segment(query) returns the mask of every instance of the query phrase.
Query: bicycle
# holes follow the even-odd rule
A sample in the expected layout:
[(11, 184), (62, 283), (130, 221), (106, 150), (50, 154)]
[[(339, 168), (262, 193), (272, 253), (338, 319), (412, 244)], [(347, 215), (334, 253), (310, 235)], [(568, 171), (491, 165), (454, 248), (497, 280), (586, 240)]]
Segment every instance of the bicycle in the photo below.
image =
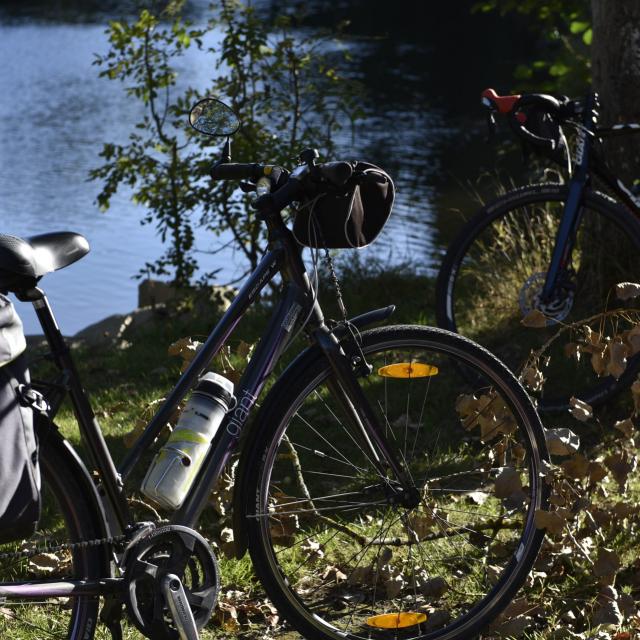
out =
[[(616, 299), (611, 290), (617, 283), (633, 279), (640, 267), (640, 202), (608, 167), (598, 144), (600, 138), (637, 132), (638, 124), (620, 124), (605, 128), (598, 126), (598, 95), (591, 93), (581, 100), (538, 94), (499, 96), (490, 88), (481, 93), (483, 104), (488, 110), (490, 128), (495, 125), (495, 114), (505, 115), (513, 132), (527, 148), (563, 165), (570, 178), (566, 184), (544, 183), (518, 187), (483, 205), (465, 224), (447, 250), (439, 271), (436, 289), (436, 318), (439, 327), (459, 332), (485, 345), (515, 371), (533, 360), (534, 368), (529, 370), (532, 393), (537, 391), (539, 411), (566, 411), (572, 395), (595, 407), (632, 381), (640, 365), (639, 357), (629, 348), (625, 371), (617, 379), (598, 361), (593, 368), (586, 344), (581, 360), (575, 344), (586, 342), (579, 322), (588, 318), (596, 336), (613, 335), (638, 324), (640, 315)], [(576, 129), (575, 160), (573, 167), (563, 129), (567, 125)], [(595, 189), (593, 178), (598, 179), (619, 201)], [(539, 371), (535, 369), (537, 353), (541, 353)], [(598, 241), (606, 236), (608, 247)], [(539, 317), (526, 321), (531, 312)], [(539, 374), (547, 378), (544, 387)]]
[[(290, 173), (272, 165), (230, 163), (230, 137), (239, 125), (231, 109), (209, 98), (192, 109), (192, 124), (201, 132), (227, 136), (222, 155), (211, 171), (215, 179), (244, 180), (243, 189), (257, 191), (254, 208), (268, 230), (268, 250), (118, 469), (111, 457), (69, 351), (38, 280), (46, 273), (67, 266), (89, 252), (84, 238), (69, 232), (24, 239), (0, 236), (0, 287), (32, 302), (61, 375), (45, 390), (52, 420), (68, 391), (90, 462), (91, 473), (51, 421), (40, 426), (40, 456), (46, 503), (42, 524), (33, 541), (3, 553), (0, 626), (5, 637), (28, 638), (34, 627), (49, 636), (89, 640), (96, 631), (100, 596), (105, 599), (100, 618), (115, 639), (122, 637), (123, 606), (134, 625), (148, 638), (195, 638), (213, 613), (218, 589), (218, 569), (209, 543), (195, 528), (217, 479), (241, 441), (242, 449), (234, 497), (235, 538), (239, 557), (248, 549), (259, 580), (281, 614), (306, 638), (466, 638), (480, 630), (506, 606), (529, 572), (545, 533), (534, 525), (534, 512), (547, 506), (542, 466), (548, 458), (542, 427), (530, 399), (513, 375), (491, 353), (460, 336), (434, 328), (410, 325), (367, 328), (392, 316), (393, 305), (334, 323), (325, 322), (317, 295), (317, 279), (304, 268), (301, 246), (283, 220), (282, 210), (294, 202), (309, 202), (307, 228), (312, 228), (314, 206), (322, 195), (378, 182), (380, 173), (355, 170), (350, 162), (316, 163), (314, 149), (302, 153), (303, 163)], [(171, 415), (236, 327), (241, 317), (279, 273), (283, 284), (268, 325), (235, 391), (237, 401), (225, 417), (184, 501), (164, 526), (133, 520), (123, 485)], [(302, 330), (311, 344), (294, 359), (261, 402), (254, 421), (249, 421), (264, 385), (283, 351)], [(66, 553), (66, 566), (55, 568), (61, 575), (31, 576), (25, 561), (45, 551)], [(36, 261), (30, 271), (17, 259), (32, 247), (45, 249), (52, 262)], [(471, 385), (460, 369), (472, 374), (478, 384)]]

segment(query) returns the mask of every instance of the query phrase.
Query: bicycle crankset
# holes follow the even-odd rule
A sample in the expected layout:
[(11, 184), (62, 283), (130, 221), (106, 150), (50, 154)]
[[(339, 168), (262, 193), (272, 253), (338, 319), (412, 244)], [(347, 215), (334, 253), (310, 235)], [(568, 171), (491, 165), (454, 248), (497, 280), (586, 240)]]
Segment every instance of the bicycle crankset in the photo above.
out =
[(520, 291), (519, 298), (519, 304), (522, 314), (526, 315), (533, 310), (536, 309), (543, 313), (547, 319), (547, 327), (564, 320), (569, 314), (572, 308), (575, 294), (574, 288), (572, 282), (559, 283), (553, 298), (546, 302), (542, 302), (541, 297), (546, 278), (546, 273), (540, 272), (532, 275), (525, 282)]
[(201, 629), (211, 617), (216, 603), (219, 587), (219, 574), (217, 564), (209, 545), (203, 537), (193, 530), (183, 526), (171, 525), (156, 530), (134, 542), (125, 555), (125, 580), (127, 587), (125, 602), (129, 616), (137, 628), (147, 637), (156, 640), (175, 640), (179, 638), (198, 638), (197, 629)]

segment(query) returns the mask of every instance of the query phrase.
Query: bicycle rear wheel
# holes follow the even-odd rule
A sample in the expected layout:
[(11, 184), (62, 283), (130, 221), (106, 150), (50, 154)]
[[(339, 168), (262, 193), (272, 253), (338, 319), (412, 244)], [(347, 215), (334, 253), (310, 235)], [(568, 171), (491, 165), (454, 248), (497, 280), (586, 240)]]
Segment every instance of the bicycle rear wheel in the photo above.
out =
[[(42, 478), (42, 516), (37, 530), (29, 540), (0, 545), (0, 554), (55, 546), (65, 543), (101, 538), (98, 516), (92, 499), (78, 479), (62, 442), (54, 433), (41, 440), (39, 453)], [(51, 638), (75, 640), (91, 640), (97, 626), (99, 597), (82, 597), (78, 598), (27, 599), (11, 598), (3, 599), (0, 606), (0, 637), (15, 640), (29, 640)], [(19, 581), (54, 580), (58, 578), (97, 578), (105, 575), (100, 571), (105, 567), (104, 548), (92, 547), (52, 553), (41, 553), (29, 559), (3, 559), (0, 563), (0, 587)]]
[[(462, 334), (484, 345), (516, 372), (520, 371), (532, 351), (540, 349), (564, 326), (594, 317), (589, 324), (596, 334), (612, 336), (632, 327), (640, 321), (640, 310), (616, 299), (613, 288), (618, 282), (635, 280), (640, 270), (640, 222), (626, 210), (602, 194), (586, 191), (582, 203), (582, 216), (572, 253), (571, 269), (565, 271), (565, 288), (546, 308), (537, 298), (545, 281), (568, 191), (564, 185), (542, 184), (517, 189), (484, 206), (465, 226), (448, 250), (439, 272), (436, 289), (436, 318), (439, 326)], [(625, 371), (618, 380), (604, 371), (595, 372), (589, 353), (578, 359), (565, 353), (565, 346), (582, 338), (582, 332), (566, 329), (545, 350), (539, 366), (545, 380), (541, 389), (531, 388), (542, 411), (560, 411), (568, 409), (570, 396), (574, 396), (594, 406), (603, 402), (632, 381), (640, 365), (640, 356), (630, 357)], [(524, 316), (535, 307), (556, 321), (540, 328), (522, 325)], [(628, 311), (628, 315), (596, 315), (616, 309)]]
[[(247, 460), (250, 475), (246, 521), (250, 552), (259, 577), (278, 610), (307, 638), (413, 638), (468, 638), (495, 617), (508, 603), (525, 578), (537, 554), (544, 533), (534, 527), (534, 512), (546, 504), (540, 463), (547, 457), (542, 428), (532, 403), (512, 374), (486, 350), (455, 334), (418, 325), (370, 330), (362, 334), (362, 349), (374, 372), (359, 381), (387, 436), (410, 473), (420, 497), (416, 506), (402, 506), (394, 496), (389, 479), (378, 472), (361, 438), (327, 385), (333, 374), (323, 356), (303, 359), (278, 382), (260, 412), (258, 437)], [(468, 379), (482, 381), (473, 387)]]

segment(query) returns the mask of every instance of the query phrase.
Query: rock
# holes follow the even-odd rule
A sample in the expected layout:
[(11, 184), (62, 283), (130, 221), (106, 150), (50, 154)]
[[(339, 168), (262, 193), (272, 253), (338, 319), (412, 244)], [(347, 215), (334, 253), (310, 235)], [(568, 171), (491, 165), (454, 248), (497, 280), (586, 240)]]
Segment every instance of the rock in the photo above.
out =
[(72, 341), (79, 341), (83, 344), (91, 346), (124, 342), (123, 337), (125, 332), (129, 332), (149, 323), (155, 319), (164, 317), (164, 307), (160, 307), (155, 309), (151, 308), (138, 309), (129, 314), (115, 314), (89, 326), (74, 335)]
[(214, 286), (198, 289), (191, 287), (177, 287), (170, 283), (157, 280), (147, 279), (141, 282), (138, 288), (138, 308), (152, 307), (178, 301), (190, 295), (194, 296), (197, 300), (203, 300), (207, 303), (212, 304), (221, 311), (226, 311), (238, 291), (231, 286)]

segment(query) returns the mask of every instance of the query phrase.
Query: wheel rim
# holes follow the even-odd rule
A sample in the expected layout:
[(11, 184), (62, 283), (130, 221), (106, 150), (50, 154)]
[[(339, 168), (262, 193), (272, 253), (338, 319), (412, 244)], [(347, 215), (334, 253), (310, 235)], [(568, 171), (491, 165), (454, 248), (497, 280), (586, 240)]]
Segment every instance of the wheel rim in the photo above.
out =
[[(450, 314), (455, 330), (484, 345), (518, 373), (534, 361), (529, 356), (546, 345), (543, 356), (537, 363), (544, 380), (542, 387), (538, 376), (528, 389), (540, 398), (540, 407), (554, 410), (566, 408), (570, 397), (575, 396), (595, 404), (605, 399), (616, 383), (607, 371), (594, 371), (589, 354), (579, 359), (566, 354), (584, 337), (580, 331), (567, 328), (572, 324), (609, 310), (609, 315), (594, 317), (590, 323), (592, 330), (610, 336), (632, 328), (640, 319), (636, 305), (618, 301), (612, 291), (615, 284), (630, 279), (640, 268), (637, 239), (614, 216), (598, 211), (588, 204), (582, 210), (582, 221), (577, 235), (567, 279), (570, 285), (566, 299), (568, 303), (549, 310), (546, 326), (530, 327), (522, 323), (527, 312), (537, 305), (531, 303), (537, 292), (528, 289), (540, 289), (545, 279), (563, 206), (562, 194), (543, 194), (528, 199), (529, 204), (516, 205), (506, 214), (502, 211), (487, 221), (468, 246), (448, 287), (451, 301)], [(611, 314), (616, 309), (625, 309), (626, 315)], [(607, 237), (607, 242), (599, 242), (600, 237)]]
[[(443, 403), (454, 403), (454, 379), (460, 393), (473, 391), (447, 355), (431, 349), (401, 353), (403, 345), (388, 343), (384, 361), (369, 354), (375, 371), (393, 361), (427, 360), (426, 364), (439, 364), (437, 376), (397, 379), (379, 375), (364, 391), (376, 399), (380, 415), (398, 413), (398, 385), (413, 385), (413, 393), (402, 392), (402, 412), (386, 423), (387, 434), (396, 440), (421, 492), (420, 504), (412, 510), (390, 504), (384, 485), (353, 438), (353, 430), (335, 429), (343, 420), (337, 408), (316, 387), (323, 375), (318, 376), (300, 396), (301, 406), (282, 422), (280, 437), (267, 451), (259, 504), (269, 504), (270, 513), (258, 511), (269, 569), (289, 603), (310, 624), (329, 634), (362, 638), (444, 636), (485, 616), (515, 580), (514, 557), (525, 556), (537, 535), (532, 523), (534, 509), (542, 503), (538, 483), (538, 452), (525, 428), (509, 434), (485, 432), (486, 443), (481, 443), (479, 423), (466, 429), (461, 424), (462, 413), (451, 406), (434, 409), (429, 404), (435, 392)], [(502, 405), (502, 418), (516, 417), (509, 394), (498, 392), (485, 417)], [(429, 451), (422, 449), (430, 434), (419, 425), (433, 419), (436, 410), (441, 416), (439, 432)], [(509, 492), (508, 499), (494, 496), (497, 478), (511, 468), (513, 484), (498, 493)], [(325, 427), (328, 437), (320, 432), (319, 407), (334, 425)], [(490, 449), (504, 447), (499, 465), (489, 463)], [(395, 625), (388, 620), (395, 615), (404, 617)], [(487, 552), (494, 564), (484, 568)], [(492, 518), (495, 532), (486, 535)], [(464, 438), (465, 442), (455, 449), (450, 446)], [(440, 390), (447, 387), (446, 402)], [(382, 627), (374, 619), (382, 616)], [(504, 476), (499, 485), (506, 488)]]

